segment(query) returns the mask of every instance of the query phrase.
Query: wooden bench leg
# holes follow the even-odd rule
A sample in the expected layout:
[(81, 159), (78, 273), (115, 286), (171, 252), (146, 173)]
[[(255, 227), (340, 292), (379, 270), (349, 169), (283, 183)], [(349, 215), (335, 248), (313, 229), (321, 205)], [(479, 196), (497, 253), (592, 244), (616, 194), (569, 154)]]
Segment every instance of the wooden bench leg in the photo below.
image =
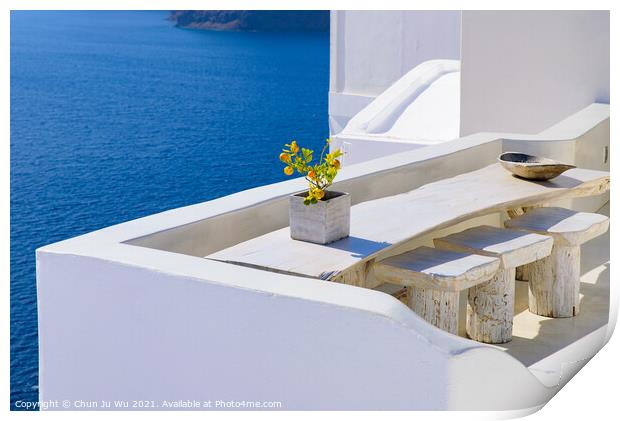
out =
[(529, 311), (542, 316), (559, 318), (576, 316), (579, 312), (580, 262), (580, 246), (566, 246), (558, 245), (553, 247), (551, 255), (541, 260), (527, 265), (524, 269), (524, 275), (529, 282)]
[(525, 266), (520, 266), (516, 268), (516, 270), (515, 279), (521, 281), (527, 281), (527, 276), (524, 270), (527, 265), (523, 265)]
[(466, 323), (468, 336), (472, 339), (486, 343), (504, 343), (512, 340), (512, 331), (514, 311), (515, 279), (516, 268), (500, 270), (495, 278), (488, 282), (470, 288), (468, 292), (468, 298), (467, 319)]
[[(521, 207), (507, 210), (508, 217), (512, 219), (519, 216), (524, 214), (528, 211), (532, 209), (536, 209), (537, 208), (547, 206), (543, 204), (536, 205), (525, 207)], [(523, 265), (525, 266), (520, 266), (516, 268), (515, 279), (521, 281), (527, 281), (526, 269), (528, 265)]]
[(408, 305), (414, 312), (436, 327), (456, 335), (458, 334), (459, 295), (458, 291), (451, 292), (413, 286), (408, 288)]

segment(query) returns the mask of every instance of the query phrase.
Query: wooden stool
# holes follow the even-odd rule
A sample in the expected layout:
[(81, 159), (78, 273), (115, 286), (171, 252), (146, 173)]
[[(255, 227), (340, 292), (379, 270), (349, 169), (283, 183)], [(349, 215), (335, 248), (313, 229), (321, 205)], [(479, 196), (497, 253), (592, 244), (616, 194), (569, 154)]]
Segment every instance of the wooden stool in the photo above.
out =
[(468, 336), (477, 341), (488, 343), (504, 343), (512, 340), (512, 332), (514, 312), (515, 277), (516, 267), (542, 259), (550, 254), (553, 246), (553, 239), (548, 236), (514, 230), (510, 230), (488, 226), (480, 226), (434, 240), (435, 246), (440, 249), (480, 254), (499, 258), (501, 263), (497, 274), (491, 281), (469, 288), (468, 297), (467, 319), (466, 323)]
[(408, 298), (407, 287), (400, 285), (393, 284), (387, 283), (383, 283), (372, 289), (390, 295), (395, 298), (407, 305), (408, 305)]
[(609, 227), (609, 220), (606, 216), (594, 213), (578, 212), (558, 207), (535, 208), (520, 216), (505, 222), (505, 226), (512, 228), (549, 235), (554, 238), (554, 246), (550, 256), (540, 261), (532, 263), (524, 267), (522, 277), (529, 282), (529, 312), (548, 317), (571, 317), (577, 315), (579, 310), (580, 262), (580, 245), (606, 232)]
[(454, 334), (458, 333), (459, 292), (489, 280), (497, 273), (500, 263), (498, 258), (440, 250), (428, 247), (420, 247), (412, 251), (388, 258), (373, 265), (374, 273), (378, 280), (388, 283), (400, 285), (408, 287), (408, 305), (417, 314), (436, 327)]

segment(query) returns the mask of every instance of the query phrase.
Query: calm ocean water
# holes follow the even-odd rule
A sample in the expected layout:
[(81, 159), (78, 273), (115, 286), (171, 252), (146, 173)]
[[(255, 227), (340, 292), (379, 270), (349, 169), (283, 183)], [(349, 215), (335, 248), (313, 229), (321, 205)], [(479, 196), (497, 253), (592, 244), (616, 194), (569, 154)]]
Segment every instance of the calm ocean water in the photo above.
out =
[(217, 198), (241, 190), (286, 179), (276, 158), (282, 144), (293, 138), (315, 149), (321, 147), (328, 134), (327, 109), (329, 38), (327, 34), (295, 33), (270, 34), (214, 32), (177, 29), (165, 19), (168, 12), (11, 12), (11, 403), (38, 400), (38, 362), (35, 263), (35, 248), (107, 226), (165, 210)]

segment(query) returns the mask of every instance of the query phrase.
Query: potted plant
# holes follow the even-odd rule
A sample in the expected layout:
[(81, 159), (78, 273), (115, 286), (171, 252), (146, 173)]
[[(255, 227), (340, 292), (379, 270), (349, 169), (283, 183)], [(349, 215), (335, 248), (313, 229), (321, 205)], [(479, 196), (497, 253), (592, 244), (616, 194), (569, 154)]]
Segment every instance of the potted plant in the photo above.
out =
[(340, 162), (338, 158), (342, 155), (340, 149), (326, 154), (330, 140), (327, 139), (319, 160), (313, 164), (313, 151), (305, 148), (300, 148), (294, 139), (290, 144), (286, 144), (280, 156), (280, 160), (285, 164), (284, 173), (290, 176), (296, 171), (305, 177), (309, 184), (309, 190), (290, 196), (289, 203), (290, 234), (293, 239), (322, 244), (327, 244), (348, 236), (350, 227), (350, 211), (351, 201), (349, 193), (331, 191), (327, 190), (331, 185), (340, 168)]

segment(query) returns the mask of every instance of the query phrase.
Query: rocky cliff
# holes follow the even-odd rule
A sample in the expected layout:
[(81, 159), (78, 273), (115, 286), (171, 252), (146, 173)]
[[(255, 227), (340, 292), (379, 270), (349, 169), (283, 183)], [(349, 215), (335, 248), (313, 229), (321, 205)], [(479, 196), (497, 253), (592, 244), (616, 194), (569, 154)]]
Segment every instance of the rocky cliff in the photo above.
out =
[(170, 20), (176, 21), (177, 26), (185, 28), (220, 30), (251, 31), (327, 31), (329, 27), (329, 11), (301, 11), (293, 10), (273, 11), (269, 10), (259, 11), (173, 11), (170, 16)]

